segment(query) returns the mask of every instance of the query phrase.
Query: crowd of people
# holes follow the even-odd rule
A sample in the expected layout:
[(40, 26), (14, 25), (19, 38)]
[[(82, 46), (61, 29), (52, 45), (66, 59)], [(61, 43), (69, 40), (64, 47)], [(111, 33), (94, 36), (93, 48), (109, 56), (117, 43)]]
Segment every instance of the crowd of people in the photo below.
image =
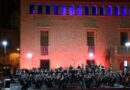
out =
[(43, 85), (47, 87), (45, 88), (67, 88), (71, 87), (76, 88), (74, 87), (83, 88), (98, 88), (104, 85), (107, 86), (114, 87), (114, 85), (115, 83), (123, 85), (129, 87), (130, 85), (130, 72), (116, 71), (116, 72), (109, 68), (107, 69), (100, 65), (98, 66), (94, 64), (90, 65), (87, 65), (86, 68), (81, 68), (79, 65), (76, 69), (72, 67), (67, 68), (69, 69), (64, 69), (61, 67), (57, 69), (53, 70), (47, 69), (38, 68), (38, 69), (35, 68), (31, 70), (22, 69), (22, 70), (17, 71), (18, 79), (21, 85), (22, 85), (22, 89), (26, 89), (32, 85), (36, 88), (42, 88)]

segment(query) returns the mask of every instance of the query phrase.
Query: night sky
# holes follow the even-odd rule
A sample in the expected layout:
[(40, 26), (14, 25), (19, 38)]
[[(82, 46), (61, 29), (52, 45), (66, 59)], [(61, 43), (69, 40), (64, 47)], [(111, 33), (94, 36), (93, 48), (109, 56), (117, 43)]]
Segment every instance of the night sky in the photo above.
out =
[[(20, 3), (19, 5), (20, 0), (0, 0), (0, 28), (10, 28), (11, 26), (11, 20), (10, 22), (11, 18), (11, 15), (14, 13), (20, 13)], [(15, 17), (14, 19), (16, 19)]]

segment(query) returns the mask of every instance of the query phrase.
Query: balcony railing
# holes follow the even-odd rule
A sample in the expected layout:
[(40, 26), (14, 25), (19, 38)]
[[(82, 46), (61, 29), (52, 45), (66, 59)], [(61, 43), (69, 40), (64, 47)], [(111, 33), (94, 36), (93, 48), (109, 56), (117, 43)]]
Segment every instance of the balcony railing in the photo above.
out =
[(114, 53), (117, 54), (130, 54), (130, 47), (122, 46), (116, 46), (114, 50)]
[(89, 52), (94, 53), (95, 53), (95, 46), (88, 46), (88, 53), (91, 53)]
[(41, 55), (48, 55), (48, 46), (41, 46)]

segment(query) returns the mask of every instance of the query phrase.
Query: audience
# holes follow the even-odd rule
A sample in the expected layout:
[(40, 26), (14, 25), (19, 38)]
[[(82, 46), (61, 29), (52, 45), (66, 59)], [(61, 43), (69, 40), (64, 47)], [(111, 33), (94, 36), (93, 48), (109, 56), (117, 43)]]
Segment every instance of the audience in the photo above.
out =
[(63, 89), (72, 87), (75, 88), (75, 87), (82, 88), (97, 88), (101, 87), (106, 86), (114, 87), (114, 84), (120, 84), (126, 86), (130, 86), (130, 72), (117, 71), (117, 72), (111, 70), (113, 69), (109, 68), (104, 68), (104, 67), (100, 65), (98, 66), (94, 64), (89, 64), (91, 65), (86, 66), (86, 69), (82, 68), (79, 66), (75, 69), (72, 67), (67, 68), (69, 69), (64, 69), (61, 67), (57, 69), (54, 70), (38, 68), (38, 69), (35, 68), (31, 70), (24, 69), (17, 71), (17, 76), (18, 74), (19, 81), (22, 86), (22, 90), (25, 90), (32, 85), (34, 85), (35, 88), (42, 88), (40, 87), (45, 86), (47, 88), (63, 88)]

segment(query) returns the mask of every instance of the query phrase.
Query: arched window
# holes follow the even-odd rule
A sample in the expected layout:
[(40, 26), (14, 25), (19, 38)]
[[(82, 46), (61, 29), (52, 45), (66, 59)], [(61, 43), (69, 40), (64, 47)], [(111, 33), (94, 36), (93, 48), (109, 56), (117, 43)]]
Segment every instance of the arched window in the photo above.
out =
[(83, 6), (79, 5), (77, 7), (77, 15), (82, 15), (82, 7)]
[(74, 5), (72, 3), (69, 8), (69, 15), (74, 15), (75, 14)]
[(108, 5), (107, 10), (107, 14), (108, 16), (112, 16), (112, 6), (110, 5)]
[(107, 10), (107, 14), (108, 16), (112, 16), (112, 6), (110, 5), (108, 5)]
[(50, 14), (50, 4), (46, 4), (46, 14)]
[(34, 6), (35, 5), (31, 4), (29, 6), (29, 12), (30, 14), (34, 14), (35, 12)]
[(125, 16), (127, 15), (127, 7), (126, 6), (122, 6), (122, 15)]
[(105, 13), (104, 6), (101, 6), (99, 7), (100, 11), (100, 15), (105, 15)]
[(42, 14), (43, 10), (42, 8), (42, 4), (40, 3), (36, 6), (38, 6), (38, 14)]
[(54, 6), (54, 14), (57, 15), (58, 15), (58, 5), (56, 3)]
[(92, 7), (92, 15), (97, 15), (97, 7), (98, 6), (94, 5)]
[(114, 14), (115, 16), (119, 16), (120, 14), (120, 7), (118, 5), (114, 7)]
[(87, 4), (85, 7), (85, 15), (89, 15), (89, 8)]
[(66, 5), (64, 4), (62, 4), (61, 11), (61, 15), (66, 15)]

